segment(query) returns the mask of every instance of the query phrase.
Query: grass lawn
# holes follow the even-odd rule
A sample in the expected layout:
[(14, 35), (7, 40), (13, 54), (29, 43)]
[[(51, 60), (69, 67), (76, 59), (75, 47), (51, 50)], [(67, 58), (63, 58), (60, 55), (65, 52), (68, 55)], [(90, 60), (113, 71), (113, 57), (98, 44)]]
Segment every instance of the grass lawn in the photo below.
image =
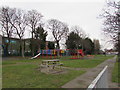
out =
[(42, 73), (35, 68), (37, 68), (39, 67), (34, 64), (26, 64), (24, 65), (20, 64), (22, 65), (18, 65), (4, 66), (3, 69), (3, 88), (29, 88), (27, 87), (32, 88), (57, 88), (63, 85), (69, 81), (75, 78), (75, 77), (80, 75), (84, 73), (86, 71), (75, 71), (71, 70), (73, 71), (70, 70), (68, 73), (56, 75), (48, 74), (50, 75)]
[(108, 56), (98, 55), (96, 56), (92, 59), (86, 59), (80, 60), (81, 59), (71, 60), (73, 59), (66, 60), (64, 62), (64, 60), (60, 62), (64, 63), (64, 66), (78, 68), (91, 68), (95, 67), (104, 61), (108, 59), (114, 57), (112, 56)]
[[(3, 70), (2, 75), (3, 83), (2, 81), (3, 88), (48, 88), (58, 88), (66, 83), (71, 80), (78, 76), (79, 76), (84, 73), (86, 72), (81, 70), (80, 71), (76, 70), (68, 70), (68, 72), (67, 73), (55, 75), (51, 74), (46, 74), (42, 73), (36, 69), (38, 68), (38, 65), (42, 62), (40, 61), (44, 59), (37, 59), (31, 60), (26, 59), (22, 60), (3, 60), (2, 65), (3, 68), (1, 69)], [(109, 58), (111, 58), (114, 56), (104, 56), (98, 55), (97, 57), (96, 55), (94, 59), (90, 59), (86, 60), (85, 59), (81, 60), (77, 59), (78, 60), (71, 60), (67, 57), (68, 58), (63, 57), (61, 62), (65, 64), (63, 65), (68, 67), (85, 68), (91, 68), (96, 66), (105, 60)]]
[(120, 64), (120, 62), (116, 62), (112, 73), (112, 80), (113, 82), (120, 83), (120, 69), (118, 69), (118, 68)]

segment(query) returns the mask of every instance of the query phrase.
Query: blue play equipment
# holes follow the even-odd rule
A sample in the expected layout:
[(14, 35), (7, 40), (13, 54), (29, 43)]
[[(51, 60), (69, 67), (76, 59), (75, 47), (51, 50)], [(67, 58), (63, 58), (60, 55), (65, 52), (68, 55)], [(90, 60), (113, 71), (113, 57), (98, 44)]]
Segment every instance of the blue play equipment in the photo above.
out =
[(42, 54), (51, 55), (52, 54), (52, 50), (40, 50), (41, 55)]

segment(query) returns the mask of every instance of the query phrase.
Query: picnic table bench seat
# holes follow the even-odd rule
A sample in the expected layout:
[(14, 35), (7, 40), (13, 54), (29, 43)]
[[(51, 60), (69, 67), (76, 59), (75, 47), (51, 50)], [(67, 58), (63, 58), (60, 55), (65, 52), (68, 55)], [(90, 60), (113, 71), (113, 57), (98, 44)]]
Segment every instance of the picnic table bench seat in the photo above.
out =
[(53, 66), (51, 67), (56, 66), (62, 66), (63, 64), (64, 63), (60, 63), (58, 64), (54, 64), (46, 65), (42, 64), (39, 66), (44, 67), (48, 67)]
[(63, 63), (60, 63), (60, 60), (43, 60), (40, 66), (41, 70), (45, 70), (46, 69), (48, 71), (51, 69), (55, 70), (55, 67), (59, 66), (61, 70), (61, 66), (63, 66)]

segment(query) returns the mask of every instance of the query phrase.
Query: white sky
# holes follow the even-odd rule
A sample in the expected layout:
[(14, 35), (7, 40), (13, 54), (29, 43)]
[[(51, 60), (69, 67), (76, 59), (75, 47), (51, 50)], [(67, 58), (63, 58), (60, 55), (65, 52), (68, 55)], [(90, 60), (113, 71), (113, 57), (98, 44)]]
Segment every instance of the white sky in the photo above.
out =
[(1, 0), (0, 2), (0, 6), (7, 6), (11, 7), (20, 8), (24, 10), (29, 10), (34, 9), (41, 13), (44, 17), (45, 20), (52, 19), (52, 18), (57, 19), (68, 24), (69, 26), (70, 27), (76, 25), (80, 26), (89, 36), (92, 39), (99, 39), (102, 46), (104, 46), (103, 48), (111, 48), (111, 46), (112, 45), (108, 44), (105, 45), (105, 36), (104, 38), (101, 34), (102, 30), (102, 20), (97, 18), (102, 12), (103, 7), (104, 9), (105, 4), (105, 0), (25, 0), (27, 1), (21, 0)]

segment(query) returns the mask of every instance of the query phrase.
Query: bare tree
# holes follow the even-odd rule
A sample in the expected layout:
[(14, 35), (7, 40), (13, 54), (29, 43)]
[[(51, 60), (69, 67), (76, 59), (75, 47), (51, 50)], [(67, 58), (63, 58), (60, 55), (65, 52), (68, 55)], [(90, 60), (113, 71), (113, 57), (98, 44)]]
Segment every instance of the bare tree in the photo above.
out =
[(105, 12), (101, 15), (100, 16), (105, 19), (104, 22), (104, 26), (105, 26), (103, 30), (107, 36), (108, 35), (109, 35), (114, 43), (117, 43), (118, 50), (119, 54), (118, 52), (119, 60), (120, 62), (120, 2), (112, 1), (108, 2), (107, 3), (107, 8), (102, 10)]
[(74, 26), (70, 28), (72, 29), (71, 30), (78, 34), (81, 38), (85, 39), (87, 37), (86, 33), (82, 30), (83, 29), (78, 26)]
[(41, 15), (43, 14), (39, 13), (35, 10), (30, 10), (32, 11), (28, 11), (27, 15), (26, 13), (28, 24), (27, 25), (31, 28), (31, 32), (30, 30), (32, 37), (32, 41), (31, 46), (32, 44), (31, 48), (32, 54), (34, 57), (34, 44), (33, 44), (35, 32), (36, 28), (42, 24), (41, 20), (43, 16)]
[(0, 8), (0, 23), (3, 36), (6, 36), (8, 38), (8, 42), (7, 42), (5, 47), (6, 55), (8, 55), (8, 48), (10, 44), (10, 37), (12, 37), (13, 33), (13, 27), (10, 23), (10, 20), (14, 19), (14, 12), (16, 12), (12, 9), (8, 7), (4, 7)]
[(14, 13), (14, 20), (12, 20), (14, 21), (10, 20), (10, 23), (13, 27), (15, 31), (14, 30), (14, 34), (16, 34), (20, 40), (20, 52), (23, 58), (24, 56), (24, 50), (23, 39), (25, 32), (27, 24), (26, 16), (25, 15), (24, 11), (19, 9), (14, 9), (17, 11), (15, 12)]
[(60, 49), (60, 42), (59, 44), (60, 40), (61, 40), (66, 37), (69, 30), (67, 25), (64, 23), (60, 21), (55, 19), (52, 19), (48, 21), (48, 25), (49, 23), (48, 28), (50, 29), (55, 40), (57, 45), (57, 49)]

